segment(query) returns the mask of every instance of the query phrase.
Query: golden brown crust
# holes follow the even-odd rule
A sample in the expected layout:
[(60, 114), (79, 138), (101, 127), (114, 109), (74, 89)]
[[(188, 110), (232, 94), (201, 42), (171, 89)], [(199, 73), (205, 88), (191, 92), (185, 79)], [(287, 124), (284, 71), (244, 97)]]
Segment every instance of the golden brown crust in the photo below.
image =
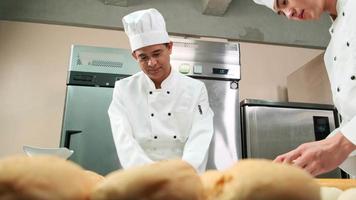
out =
[(341, 179), (323, 178), (317, 178), (319, 179), (315, 179), (318, 183), (320, 186), (329, 187), (334, 187), (338, 188), (342, 190), (346, 190), (350, 188), (356, 188), (356, 179)]
[(214, 197), (219, 196), (220, 196), (223, 191), (225, 185), (232, 180), (232, 176), (228, 174), (223, 174), (225, 173), (215, 170), (209, 170), (211, 171), (207, 171), (201, 175), (201, 179), (203, 184), (205, 195), (207, 198), (207, 200), (214, 200)]
[(80, 200), (84, 200), (88, 199), (89, 192), (94, 186), (96, 182), (87, 175), (82, 168), (71, 162), (56, 157), (44, 156), (29, 157), (21, 156), (13, 156), (0, 160), (0, 199), (9, 200), (15, 199), (20, 200), (71, 200), (75, 199)]
[(224, 176), (223, 182), (215, 182), (215, 187), (221, 187), (216, 190), (221, 192), (210, 193), (209, 199), (220, 200), (275, 200), (279, 199), (298, 200), (320, 200), (320, 195), (319, 186), (309, 174), (298, 168), (288, 165), (274, 163), (268, 160), (255, 159), (245, 160), (240, 161), (232, 167), (223, 172)]
[(104, 180), (104, 177), (101, 175), (96, 173), (96, 172), (88, 170), (85, 170), (86, 177), (87, 175), (91, 180), (92, 182), (97, 184), (98, 183)]
[(91, 196), (91, 200), (112, 200), (116, 199), (125, 200), (142, 200), (140, 199), (149, 200), (204, 200), (202, 183), (194, 168), (185, 162), (180, 160), (172, 160), (170, 161), (164, 161), (139, 167), (123, 170), (116, 171), (106, 176), (105, 180), (98, 184)]

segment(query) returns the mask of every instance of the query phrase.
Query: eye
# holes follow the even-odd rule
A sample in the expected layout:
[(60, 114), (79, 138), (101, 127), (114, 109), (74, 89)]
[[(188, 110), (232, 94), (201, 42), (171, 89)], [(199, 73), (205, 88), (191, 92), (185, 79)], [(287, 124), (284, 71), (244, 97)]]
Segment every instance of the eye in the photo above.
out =
[(283, 16), (285, 16), (284, 12), (280, 11), (278, 11), (277, 14)]
[(160, 53), (156, 53), (151, 56), (155, 58), (156, 58), (160, 56)]
[(146, 56), (143, 56), (139, 57), (139, 60), (142, 61), (147, 61), (148, 59), (148, 57)]
[(286, 6), (288, 4), (288, 0), (283, 0), (282, 3), (283, 6)]

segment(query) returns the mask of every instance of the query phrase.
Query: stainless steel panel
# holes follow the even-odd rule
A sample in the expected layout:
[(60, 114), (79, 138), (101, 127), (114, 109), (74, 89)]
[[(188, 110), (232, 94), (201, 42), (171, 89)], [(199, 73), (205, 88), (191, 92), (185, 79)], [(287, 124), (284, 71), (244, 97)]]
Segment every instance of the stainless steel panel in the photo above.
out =
[[(173, 42), (173, 48), (171, 57), (171, 61), (172, 67), (179, 71), (180, 66), (184, 65), (185, 67), (189, 67), (189, 71), (184, 74), (191, 76), (220, 79), (224, 79), (239, 80), (241, 75), (240, 70), (240, 49), (238, 43), (228, 42), (215, 42), (183, 39), (177, 38), (171, 38)], [(202, 73), (194, 73), (194, 66), (202, 66)], [(217, 73), (217, 72), (226, 70), (226, 73)]]
[(247, 149), (248, 157), (260, 157), (273, 159), (278, 155), (295, 148), (304, 142), (315, 141), (313, 121), (313, 116), (325, 116), (329, 118), (329, 122), (331, 130), (335, 129), (333, 113), (332, 111), (317, 110), (310, 110), (290, 108), (259, 107), (258, 107), (246, 107), (245, 111), (246, 113), (246, 123), (247, 131), (246, 129)]
[[(306, 142), (315, 141), (314, 127), (313, 120), (313, 116), (323, 116), (328, 118), (330, 130), (335, 130), (334, 115), (332, 110), (305, 109), (299, 108), (253, 106), (243, 106), (244, 133), (246, 145), (247, 158), (260, 158), (273, 159), (277, 156), (292, 150), (301, 144)], [(340, 169), (321, 176), (319, 177), (341, 177)]]
[(209, 102), (211, 107), (214, 112), (214, 124), (215, 134), (212, 142), (210, 146), (208, 163), (207, 168), (210, 169), (224, 169), (230, 166), (238, 160), (242, 156), (240, 122), (239, 99), (238, 89), (235, 81), (223, 81), (199, 79), (204, 82), (207, 88), (209, 97)]
[(77, 163), (86, 169), (94, 171), (104, 175), (116, 169), (121, 168), (116, 151), (111, 131), (109, 119), (107, 112), (112, 96), (113, 88), (94, 87), (72, 86), (68, 86), (67, 91), (65, 112), (62, 131), (61, 146), (64, 146), (66, 131), (80, 131), (80, 133), (72, 135), (70, 139), (70, 149), (74, 150), (74, 154), (69, 159)]
[(71, 55), (70, 60), (69, 71), (88, 72), (98, 73), (121, 74), (132, 75), (140, 70), (138, 63), (134, 60), (131, 54), (131, 51), (127, 49), (115, 48), (102, 47), (79, 45), (72, 45), (71, 50)]

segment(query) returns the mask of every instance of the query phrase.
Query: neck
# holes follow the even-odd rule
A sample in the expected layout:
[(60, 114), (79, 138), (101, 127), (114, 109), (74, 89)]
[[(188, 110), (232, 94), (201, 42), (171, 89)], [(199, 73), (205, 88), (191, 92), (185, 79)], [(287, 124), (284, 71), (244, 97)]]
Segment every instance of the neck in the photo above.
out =
[(171, 66), (169, 66), (169, 70), (168, 74), (165, 75), (162, 79), (158, 80), (151, 80), (154, 82), (156, 90), (157, 89), (161, 89), (161, 85), (164, 80), (170, 75), (172, 68), (171, 70)]
[(325, 4), (324, 11), (329, 13), (331, 16), (336, 18), (337, 14), (336, 6), (337, 4), (337, 0), (325, 0)]
[(157, 89), (161, 89), (161, 81), (160, 83), (156, 83), (155, 81), (155, 88)]

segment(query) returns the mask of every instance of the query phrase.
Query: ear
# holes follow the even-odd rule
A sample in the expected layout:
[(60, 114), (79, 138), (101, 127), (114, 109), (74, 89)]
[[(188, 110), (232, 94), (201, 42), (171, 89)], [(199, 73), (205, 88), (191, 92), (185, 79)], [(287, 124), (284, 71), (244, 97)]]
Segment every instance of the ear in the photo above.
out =
[(171, 55), (173, 46), (173, 42), (171, 41), (170, 41), (167, 46), (167, 48), (169, 52), (170, 56)]

